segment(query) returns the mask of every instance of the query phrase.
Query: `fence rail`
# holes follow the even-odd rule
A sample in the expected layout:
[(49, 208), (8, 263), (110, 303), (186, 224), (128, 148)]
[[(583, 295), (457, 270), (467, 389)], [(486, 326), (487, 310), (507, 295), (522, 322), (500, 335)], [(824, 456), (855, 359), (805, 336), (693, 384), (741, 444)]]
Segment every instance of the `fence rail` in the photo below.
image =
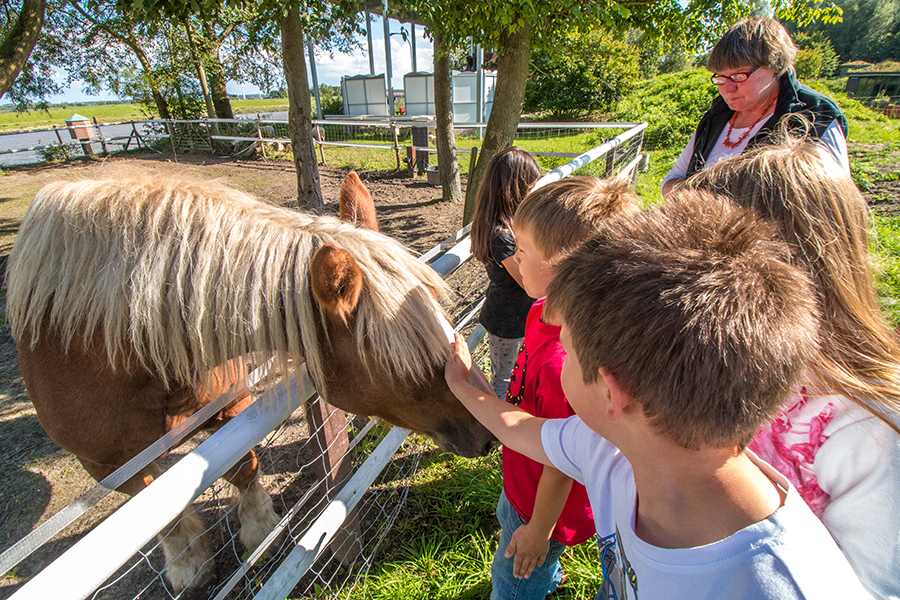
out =
[[(288, 121), (271, 119), (219, 119), (163, 120), (156, 119), (105, 124), (94, 123), (89, 137), (77, 138), (75, 130), (57, 127), (25, 132), (0, 133), (0, 165), (27, 164), (55, 158), (68, 158), (82, 155), (103, 154), (137, 148), (154, 148), (159, 142), (166, 142), (176, 153), (203, 152), (220, 155), (241, 156), (266, 144), (287, 145), (291, 143)], [(394, 151), (398, 170), (402, 162), (400, 152), (405, 150), (419, 153), (419, 173), (428, 164), (428, 154), (437, 152), (428, 135), (435, 127), (435, 121), (411, 119), (344, 119), (313, 120), (313, 141), (319, 148), (321, 159), (325, 160), (324, 147), (344, 147)], [(553, 122), (539, 123), (523, 122), (517, 126), (516, 142), (536, 156), (557, 159), (572, 158), (607, 138), (603, 132), (617, 130), (623, 131), (636, 127), (638, 123), (567, 123)], [(480, 136), (475, 133), (486, 128), (486, 123), (454, 124), (457, 137), (461, 143), (456, 149), (458, 153), (468, 153), (472, 147), (480, 147)], [(541, 141), (549, 139), (568, 140), (571, 151), (541, 149)]]

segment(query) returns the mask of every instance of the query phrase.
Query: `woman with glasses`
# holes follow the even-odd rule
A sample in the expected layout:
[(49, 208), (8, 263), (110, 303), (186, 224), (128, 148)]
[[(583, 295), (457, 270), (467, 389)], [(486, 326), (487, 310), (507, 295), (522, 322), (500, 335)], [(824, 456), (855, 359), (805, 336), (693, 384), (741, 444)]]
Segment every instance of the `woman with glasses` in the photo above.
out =
[(710, 55), (707, 67), (712, 73), (711, 80), (718, 88), (720, 96), (715, 99), (673, 167), (663, 180), (662, 191), (665, 196), (681, 185), (684, 179), (725, 158), (741, 154), (745, 149), (766, 143), (779, 122), (790, 115), (800, 115), (795, 126), (809, 128), (808, 135), (824, 144), (849, 174), (849, 165), (846, 146), (848, 126), (845, 117), (834, 102), (798, 81), (792, 64), (798, 50), (784, 27), (772, 18), (756, 17), (736, 22), (716, 45)]

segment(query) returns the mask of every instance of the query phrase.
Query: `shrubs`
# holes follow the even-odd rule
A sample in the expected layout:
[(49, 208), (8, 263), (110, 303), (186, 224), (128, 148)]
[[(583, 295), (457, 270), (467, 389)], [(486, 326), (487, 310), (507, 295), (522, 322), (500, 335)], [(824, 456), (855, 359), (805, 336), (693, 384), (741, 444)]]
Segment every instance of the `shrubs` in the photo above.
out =
[(596, 111), (608, 111), (634, 87), (640, 74), (638, 59), (633, 50), (624, 40), (617, 39), (610, 34), (598, 30), (587, 33), (571, 32), (565, 41), (555, 48), (536, 48), (532, 53), (530, 73), (527, 85), (524, 111), (529, 112), (549, 112), (553, 118), (573, 117)]
[(716, 87), (710, 82), (708, 71), (695, 69), (656, 77), (639, 83), (629, 95), (622, 99), (613, 115), (613, 120), (633, 122), (647, 121), (649, 126), (645, 134), (645, 145), (648, 150), (672, 146), (683, 147), (695, 129), (701, 117), (710, 106), (712, 101), (718, 94)]

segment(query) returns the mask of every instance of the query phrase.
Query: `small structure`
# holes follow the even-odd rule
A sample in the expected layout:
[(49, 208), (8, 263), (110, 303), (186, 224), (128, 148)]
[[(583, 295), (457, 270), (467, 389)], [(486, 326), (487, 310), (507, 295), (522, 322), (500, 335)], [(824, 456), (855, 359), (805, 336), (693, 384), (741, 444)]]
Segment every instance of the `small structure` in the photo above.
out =
[(94, 130), (90, 119), (75, 113), (67, 119), (65, 122), (70, 134), (71, 138), (80, 142), (83, 151), (86, 156), (92, 156), (93, 152), (91, 140), (94, 136)]
[(855, 71), (849, 73), (845, 89), (846, 93), (860, 101), (870, 105), (874, 108), (887, 108), (900, 102), (900, 72), (872, 71)]
[(344, 107), (344, 116), (385, 116), (389, 114), (387, 103), (386, 86), (384, 73), (375, 75), (367, 75), (345, 76), (341, 78), (341, 84)]
[(872, 66), (871, 63), (863, 61), (851, 61), (840, 65), (837, 70), (836, 75), (838, 77), (845, 77), (852, 71), (859, 71)]

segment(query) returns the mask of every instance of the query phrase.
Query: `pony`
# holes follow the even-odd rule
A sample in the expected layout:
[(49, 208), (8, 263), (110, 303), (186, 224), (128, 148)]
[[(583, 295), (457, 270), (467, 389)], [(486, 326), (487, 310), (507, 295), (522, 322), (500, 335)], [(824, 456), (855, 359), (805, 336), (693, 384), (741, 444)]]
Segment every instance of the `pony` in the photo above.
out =
[[(7, 311), (25, 384), (42, 426), (59, 446), (74, 453), (93, 478), (102, 479), (223, 391), (246, 376), (244, 357), (275, 360), (274, 373), (283, 375), (303, 361), (318, 392), (329, 404), (352, 413), (374, 416), (433, 438), (439, 448), (465, 456), (486, 455), (496, 441), (451, 394), (443, 378), (443, 365), (449, 350), (446, 320), (439, 302), (445, 291), (442, 279), (392, 238), (324, 216), (316, 216), (272, 205), (215, 182), (201, 182), (168, 175), (133, 173), (115, 178), (50, 183), (39, 191), (24, 218), (10, 254), (7, 275)], [(204, 525), (188, 514), (170, 525), (162, 542), (169, 580), (177, 591), (205, 586), (213, 576), (210, 552), (199, 537)], [(257, 480), (257, 462), (252, 450), (225, 475), (242, 492), (238, 510), (244, 547), (256, 547), (278, 521), (269, 497)], [(153, 462), (118, 489), (129, 494), (138, 493), (160, 473)], [(251, 402), (247, 391), (206, 425), (218, 427)]]

